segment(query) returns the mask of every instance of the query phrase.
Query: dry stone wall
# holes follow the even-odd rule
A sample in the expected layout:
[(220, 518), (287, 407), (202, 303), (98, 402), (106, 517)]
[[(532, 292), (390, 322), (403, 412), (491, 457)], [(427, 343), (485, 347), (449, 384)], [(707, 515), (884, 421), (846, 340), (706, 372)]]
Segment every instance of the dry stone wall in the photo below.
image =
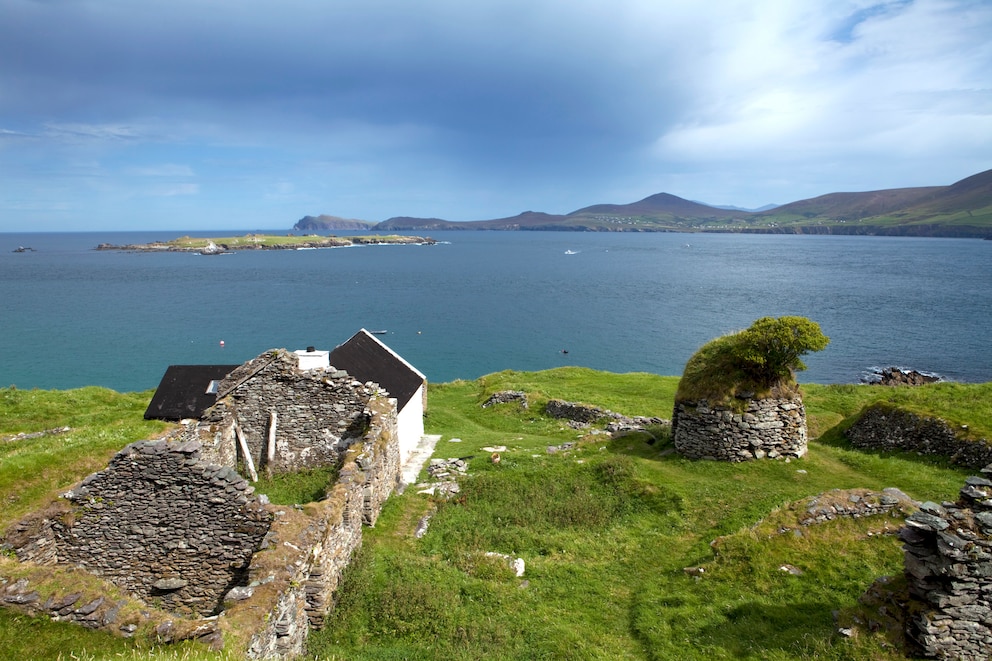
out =
[(853, 446), (863, 449), (885, 451), (899, 450), (946, 456), (954, 463), (976, 469), (980, 469), (992, 463), (992, 447), (986, 439), (969, 439), (962, 433), (965, 429), (955, 430), (945, 421), (939, 418), (919, 415), (885, 404), (876, 404), (866, 408), (855, 423), (845, 432)]
[(919, 511), (908, 517), (899, 534), (904, 543), (905, 572), (910, 598), (906, 615), (906, 635), (929, 658), (968, 661), (986, 660), (992, 657), (992, 481), (985, 477), (968, 477), (956, 503), (924, 503)]
[(672, 420), (672, 434), (676, 450), (683, 456), (693, 459), (710, 459), (735, 462), (767, 458), (801, 458), (807, 453), (807, 431), (805, 409), (800, 395), (784, 398), (746, 399), (741, 411), (722, 406), (711, 406), (706, 400), (676, 402)]
[(322, 628), (326, 617), (333, 609), (342, 575), (355, 552), (361, 546), (363, 525), (373, 525), (385, 500), (399, 483), (400, 473), (396, 420), (395, 400), (378, 396), (370, 402), (370, 428), (364, 438), (349, 449), (337, 481), (326, 500), (313, 505), (316, 510), (311, 523), (294, 546), (300, 549), (299, 561), (285, 567), (284, 583), (289, 587), (281, 593), (264, 627), (253, 636), (248, 651), (249, 659), (293, 656), (302, 652), (309, 630)]
[[(205, 421), (214, 424), (222, 437), (224, 447), (231, 447), (235, 430), (228, 425), (237, 424), (242, 431), (256, 466), (282, 472), (323, 465), (337, 464), (350, 443), (362, 438), (367, 431), (369, 420), (365, 407), (370, 397), (379, 390), (376, 384), (358, 382), (346, 372), (333, 369), (298, 370), (298, 356), (284, 350), (272, 350), (236, 369), (220, 384), (217, 403), (205, 417)], [(269, 439), (274, 428), (274, 462), (267, 464)]]
[[(401, 473), (396, 402), (372, 383), (362, 384), (334, 368), (299, 371), (293, 355), (281, 350), (267, 353), (236, 370), (222, 386), (227, 392), (204, 419), (179, 428), (166, 439), (134, 442), (115, 456), (104, 470), (89, 476), (57, 503), (15, 525), (4, 544), (26, 562), (79, 566), (116, 584), (127, 594), (181, 616), (184, 621), (223, 610), (249, 610), (259, 623), (244, 655), (250, 658), (288, 658), (302, 653), (309, 630), (321, 627), (336, 600), (339, 581), (361, 540), (363, 525), (374, 525), (385, 500), (399, 484)], [(266, 505), (236, 468), (240, 458), (235, 429), (244, 435), (257, 466), (266, 451), (271, 411), (276, 413), (277, 462), (282, 471), (331, 463), (339, 468), (337, 481), (329, 486), (328, 497), (301, 510)], [(145, 616), (129, 620), (125, 631), (116, 621), (108, 597), (79, 604), (80, 596), (40, 603), (36, 593), (19, 584), (3, 592), (2, 601), (33, 613), (42, 612), (127, 635)], [(197, 622), (181, 628), (183, 637), (220, 640), (216, 627)], [(162, 640), (176, 639), (175, 626), (155, 633)], [(288, 517), (297, 522), (288, 528), (280, 526)], [(283, 533), (303, 526), (303, 533)]]
[(117, 454), (105, 470), (87, 477), (79, 486), (64, 495), (72, 506), (60, 516), (49, 519), (43, 527), (43, 534), (17, 550), (20, 559), (77, 566), (103, 577), (132, 594), (173, 611), (205, 616), (217, 611), (226, 592), (244, 580), (251, 557), (270, 526), (270, 517), (246, 481), (231, 468), (200, 462), (198, 442), (173, 443), (159, 440), (135, 442)]

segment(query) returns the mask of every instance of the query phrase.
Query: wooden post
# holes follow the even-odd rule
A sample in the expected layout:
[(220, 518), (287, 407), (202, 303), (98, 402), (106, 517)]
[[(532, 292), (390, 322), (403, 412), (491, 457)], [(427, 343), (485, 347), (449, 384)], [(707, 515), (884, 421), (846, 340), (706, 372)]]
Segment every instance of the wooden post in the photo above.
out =
[(266, 466), (267, 474), (271, 477), (272, 468), (271, 467), (275, 459), (276, 445), (277, 414), (275, 410), (270, 410), (270, 420), (267, 443)]
[(258, 482), (258, 477), (250, 451), (249, 447), (239, 423), (235, 421), (235, 431), (241, 451), (242, 451), (250, 477), (253, 482)]

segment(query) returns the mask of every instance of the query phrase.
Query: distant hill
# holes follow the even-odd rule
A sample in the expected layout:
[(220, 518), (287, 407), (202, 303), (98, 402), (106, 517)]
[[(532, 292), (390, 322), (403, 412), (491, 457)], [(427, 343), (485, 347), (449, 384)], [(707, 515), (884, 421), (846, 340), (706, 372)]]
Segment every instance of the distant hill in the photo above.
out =
[[(779, 207), (780, 205), (772, 203), (766, 204), (756, 208), (745, 208), (732, 205), (709, 205), (715, 208), (735, 211), (756, 212), (767, 211)], [(701, 202), (695, 201), (700, 204), (706, 204)]]
[(293, 229), (297, 231), (343, 230), (369, 230), (375, 223), (359, 220), (342, 218), (335, 216), (322, 214), (318, 216), (305, 216), (294, 225)]
[(793, 216), (806, 219), (819, 218), (827, 218), (834, 220), (850, 221), (894, 212), (929, 198), (943, 187), (922, 187), (848, 193), (832, 193), (810, 199), (789, 203), (764, 212), (759, 215), (783, 218)]
[(757, 214), (756, 224), (779, 231), (793, 231), (811, 233), (863, 234), (992, 238), (992, 169), (962, 180), (950, 186), (892, 189), (859, 193), (836, 193), (788, 204)]
[[(684, 231), (902, 235), (992, 238), (992, 169), (961, 180), (953, 185), (890, 189), (862, 192), (837, 192), (757, 211), (749, 211), (731, 207), (713, 207), (665, 193), (659, 193), (629, 204), (596, 204), (562, 215), (531, 211), (504, 218), (458, 222), (435, 218), (395, 217), (370, 227), (374, 231), (501, 230), (510, 231)], [(299, 222), (294, 229), (304, 229)]]

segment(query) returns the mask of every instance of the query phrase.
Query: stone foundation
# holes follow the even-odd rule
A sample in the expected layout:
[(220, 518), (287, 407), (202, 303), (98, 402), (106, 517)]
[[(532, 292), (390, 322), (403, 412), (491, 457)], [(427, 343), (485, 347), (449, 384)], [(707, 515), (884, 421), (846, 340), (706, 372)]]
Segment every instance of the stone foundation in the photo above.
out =
[(803, 457), (807, 451), (807, 431), (805, 411), (801, 395), (785, 398), (747, 399), (742, 402), (743, 408), (739, 411), (723, 406), (710, 406), (706, 400), (676, 402), (672, 420), (672, 434), (676, 450), (683, 456), (692, 459), (708, 459), (735, 462), (766, 458), (775, 459)]
[(992, 447), (986, 439), (969, 439), (961, 433), (965, 429), (955, 430), (945, 421), (939, 418), (919, 415), (882, 403), (872, 405), (863, 410), (858, 419), (844, 434), (853, 445), (861, 449), (881, 451), (909, 451), (946, 456), (954, 463), (976, 469), (980, 469), (992, 463)]

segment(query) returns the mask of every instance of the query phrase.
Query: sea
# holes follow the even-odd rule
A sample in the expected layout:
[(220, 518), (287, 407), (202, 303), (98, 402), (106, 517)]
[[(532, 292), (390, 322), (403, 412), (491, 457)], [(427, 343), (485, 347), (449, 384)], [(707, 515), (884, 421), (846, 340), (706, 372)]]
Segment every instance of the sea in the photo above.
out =
[(96, 251), (98, 243), (131, 244), (189, 236), (235, 236), (248, 231), (0, 234), (0, 387), (67, 389), (96, 384), (124, 392), (155, 388), (169, 364), (238, 364), (270, 349), (331, 349), (365, 327), (435, 382), (471, 379), (502, 370), (540, 370), (573, 364), (608, 371), (680, 375), (689, 357), (709, 339), (743, 329), (762, 316), (802, 315), (816, 321), (831, 341), (824, 351), (807, 356), (801, 382), (857, 383), (882, 366), (915, 369), (960, 382), (992, 382), (992, 241), (968, 239), (728, 234), (443, 231), (430, 234), (436, 245), (381, 245), (311, 250), (247, 251), (221, 255)]

